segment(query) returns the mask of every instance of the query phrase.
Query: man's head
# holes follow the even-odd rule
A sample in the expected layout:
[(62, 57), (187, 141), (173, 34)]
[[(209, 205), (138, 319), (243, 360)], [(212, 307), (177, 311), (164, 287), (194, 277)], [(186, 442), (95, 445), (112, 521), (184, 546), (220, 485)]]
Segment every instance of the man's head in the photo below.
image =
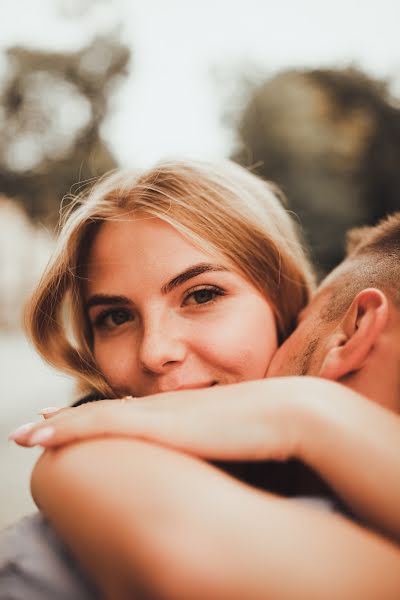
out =
[(376, 226), (352, 230), (348, 236), (348, 254), (344, 261), (323, 281), (309, 305), (302, 311), (297, 329), (280, 348), (276, 354), (269, 369), (268, 376), (298, 375), (311, 375), (338, 381), (348, 385), (357, 391), (387, 407), (400, 413), (400, 213), (396, 213)]

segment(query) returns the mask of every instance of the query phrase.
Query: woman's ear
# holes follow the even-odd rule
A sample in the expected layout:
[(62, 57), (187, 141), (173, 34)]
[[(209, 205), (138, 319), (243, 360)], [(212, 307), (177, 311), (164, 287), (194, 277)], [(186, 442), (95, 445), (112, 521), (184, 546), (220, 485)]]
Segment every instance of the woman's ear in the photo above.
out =
[(357, 295), (337, 327), (333, 332), (326, 348), (326, 354), (322, 361), (318, 376), (336, 381), (362, 368), (368, 360), (375, 345), (387, 323), (389, 315), (389, 304), (386, 296), (381, 290), (374, 288), (366, 288)]

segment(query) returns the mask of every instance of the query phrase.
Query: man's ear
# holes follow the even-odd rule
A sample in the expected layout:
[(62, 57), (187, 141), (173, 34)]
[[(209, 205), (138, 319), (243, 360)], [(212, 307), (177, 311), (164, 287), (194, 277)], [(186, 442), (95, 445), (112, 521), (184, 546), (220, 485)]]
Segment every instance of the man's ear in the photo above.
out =
[(362, 368), (368, 360), (370, 354), (386, 325), (389, 315), (389, 305), (386, 295), (377, 288), (365, 288), (355, 298), (328, 342), (326, 353), (317, 376), (333, 380), (338, 380)]

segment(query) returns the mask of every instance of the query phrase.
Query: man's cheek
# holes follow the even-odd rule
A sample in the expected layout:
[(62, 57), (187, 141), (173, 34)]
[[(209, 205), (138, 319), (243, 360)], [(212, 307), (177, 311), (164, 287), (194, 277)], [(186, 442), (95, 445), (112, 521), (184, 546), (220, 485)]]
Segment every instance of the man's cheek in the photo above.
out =
[(277, 377), (286, 375), (291, 361), (290, 353), (287, 350), (285, 346), (281, 346), (273, 356), (266, 375), (268, 377)]

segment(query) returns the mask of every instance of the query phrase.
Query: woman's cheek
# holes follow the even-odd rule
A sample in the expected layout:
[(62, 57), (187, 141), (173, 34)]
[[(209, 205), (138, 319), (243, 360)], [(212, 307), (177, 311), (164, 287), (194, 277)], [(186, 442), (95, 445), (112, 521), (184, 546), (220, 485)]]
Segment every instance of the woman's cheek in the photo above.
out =
[[(203, 347), (208, 355), (208, 362), (213, 364), (223, 371), (228, 372), (240, 380), (249, 379), (255, 379), (264, 377), (268, 367), (277, 348), (277, 339), (275, 323), (272, 313), (265, 311), (257, 315), (245, 312), (239, 320), (236, 313), (232, 319), (226, 320), (218, 324), (214, 322), (212, 328), (202, 331)], [(258, 316), (258, 319), (253, 317)]]
[(95, 344), (94, 351), (97, 366), (100, 370), (111, 387), (115, 389), (124, 388), (128, 385), (132, 378), (132, 373), (133, 359), (128, 350), (121, 343), (115, 344), (111, 342), (106, 344), (104, 343)]

